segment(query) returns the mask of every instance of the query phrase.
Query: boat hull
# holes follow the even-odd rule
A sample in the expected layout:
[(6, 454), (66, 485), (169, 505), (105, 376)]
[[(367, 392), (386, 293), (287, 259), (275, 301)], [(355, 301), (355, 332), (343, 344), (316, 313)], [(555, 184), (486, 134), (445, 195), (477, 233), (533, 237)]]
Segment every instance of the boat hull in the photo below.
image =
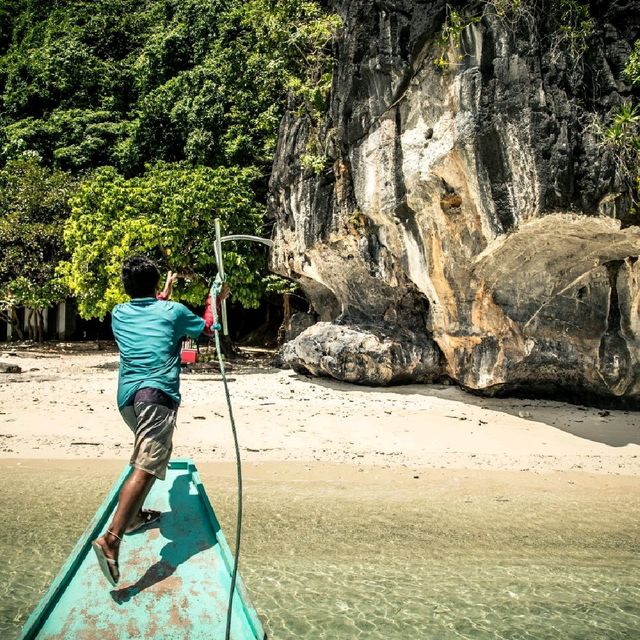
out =
[[(116, 588), (111, 587), (100, 571), (90, 542), (102, 533), (113, 515), (119, 491), (131, 469), (125, 470), (100, 508), (47, 593), (31, 615), (23, 630), (21, 639), (73, 640), (142, 638), (176, 640), (224, 639), (233, 558), (194, 464), (189, 460), (174, 460), (170, 463), (165, 482), (156, 482), (146, 502), (147, 507), (163, 512), (159, 521), (125, 538), (120, 557), (121, 579)], [(265, 635), (255, 610), (239, 577), (234, 597), (231, 637), (235, 640), (263, 640)]]

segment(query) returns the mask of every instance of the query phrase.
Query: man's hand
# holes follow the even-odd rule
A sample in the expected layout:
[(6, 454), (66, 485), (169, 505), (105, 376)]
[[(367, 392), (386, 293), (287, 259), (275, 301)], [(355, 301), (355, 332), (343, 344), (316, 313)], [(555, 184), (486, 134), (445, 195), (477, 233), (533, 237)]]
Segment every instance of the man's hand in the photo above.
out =
[(229, 296), (231, 292), (229, 285), (225, 282), (222, 286), (221, 290), (218, 297), (222, 302), (222, 300), (226, 300)]
[(171, 296), (173, 287), (178, 279), (178, 274), (175, 272), (169, 271), (166, 278), (164, 288), (160, 294), (158, 294), (157, 298), (163, 300), (169, 300)]
[(171, 290), (177, 281), (178, 279), (178, 274), (175, 272), (169, 271), (166, 278), (165, 285), (165, 289), (167, 289)]

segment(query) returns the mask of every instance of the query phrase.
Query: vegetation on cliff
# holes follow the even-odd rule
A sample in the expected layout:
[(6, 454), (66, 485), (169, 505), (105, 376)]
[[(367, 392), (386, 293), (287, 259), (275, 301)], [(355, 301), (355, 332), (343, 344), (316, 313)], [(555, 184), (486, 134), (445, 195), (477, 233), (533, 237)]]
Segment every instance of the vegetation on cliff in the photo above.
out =
[[(500, 20), (514, 37), (518, 37), (519, 29), (523, 24), (529, 29), (537, 29), (541, 23), (545, 26), (544, 34), (539, 34), (539, 39), (548, 41), (548, 62), (558, 67), (559, 72), (565, 74), (569, 85), (577, 94), (585, 83), (585, 60), (588, 49), (596, 36), (595, 23), (589, 3), (584, 0), (562, 0), (548, 4), (531, 0), (480, 0), (475, 3), (456, 3), (446, 4), (444, 22), (436, 38), (437, 54), (433, 60), (435, 66), (442, 74), (453, 72), (464, 57), (463, 33), (471, 26), (480, 22), (483, 16), (489, 14)], [(619, 188), (627, 193), (632, 204), (630, 213), (637, 214), (640, 201), (640, 106), (632, 93), (607, 114), (603, 114), (605, 123), (598, 121), (593, 128), (603, 145), (612, 149), (616, 158)], [(634, 89), (640, 89), (640, 41), (636, 41), (623, 75)]]
[(444, 22), (437, 39), (439, 54), (434, 61), (435, 66), (444, 73), (451, 68), (452, 64), (449, 53), (449, 48), (460, 49), (462, 42), (462, 34), (470, 25), (480, 22), (484, 13), (488, 12), (495, 16), (514, 32), (523, 22), (530, 28), (534, 28), (540, 22), (539, 15), (546, 13), (544, 37), (550, 40), (550, 54), (556, 64), (562, 57), (573, 71), (580, 67), (590, 39), (594, 34), (594, 21), (591, 15), (589, 3), (581, 0), (559, 0), (547, 6), (534, 0), (480, 0), (475, 3), (466, 3), (466, 7), (447, 4)]
[[(640, 106), (637, 101), (632, 98), (620, 105), (614, 112), (604, 133), (607, 142), (613, 147), (617, 154), (618, 163), (618, 170), (621, 180), (633, 194), (633, 212), (637, 214), (640, 203)], [(640, 89), (640, 40), (637, 40), (625, 70), (625, 77), (635, 89)]]

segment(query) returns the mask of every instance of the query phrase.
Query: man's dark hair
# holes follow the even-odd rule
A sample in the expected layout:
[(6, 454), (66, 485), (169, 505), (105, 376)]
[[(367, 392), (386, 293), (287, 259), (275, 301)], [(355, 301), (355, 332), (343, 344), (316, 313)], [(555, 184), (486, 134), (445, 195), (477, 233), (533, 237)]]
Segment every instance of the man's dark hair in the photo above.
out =
[(144, 256), (137, 255), (126, 259), (122, 268), (122, 279), (125, 291), (131, 298), (156, 297), (156, 288), (160, 278), (159, 270), (153, 261)]

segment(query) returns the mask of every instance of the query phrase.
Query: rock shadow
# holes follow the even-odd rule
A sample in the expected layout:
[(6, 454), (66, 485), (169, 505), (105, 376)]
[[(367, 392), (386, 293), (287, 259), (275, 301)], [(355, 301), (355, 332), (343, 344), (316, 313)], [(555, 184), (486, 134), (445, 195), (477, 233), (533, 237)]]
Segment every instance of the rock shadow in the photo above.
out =
[(520, 398), (514, 397), (484, 397), (468, 392), (456, 385), (445, 386), (434, 384), (418, 385), (414, 384), (384, 387), (370, 387), (351, 384), (331, 379), (295, 374), (296, 379), (342, 392), (383, 393), (403, 395), (419, 395), (460, 403), (461, 409), (466, 405), (476, 406), (489, 411), (505, 413), (516, 417), (524, 423), (531, 421), (541, 423), (580, 438), (614, 447), (623, 447), (629, 445), (640, 445), (640, 412), (623, 410), (604, 410), (597, 407), (590, 407), (553, 400)]

